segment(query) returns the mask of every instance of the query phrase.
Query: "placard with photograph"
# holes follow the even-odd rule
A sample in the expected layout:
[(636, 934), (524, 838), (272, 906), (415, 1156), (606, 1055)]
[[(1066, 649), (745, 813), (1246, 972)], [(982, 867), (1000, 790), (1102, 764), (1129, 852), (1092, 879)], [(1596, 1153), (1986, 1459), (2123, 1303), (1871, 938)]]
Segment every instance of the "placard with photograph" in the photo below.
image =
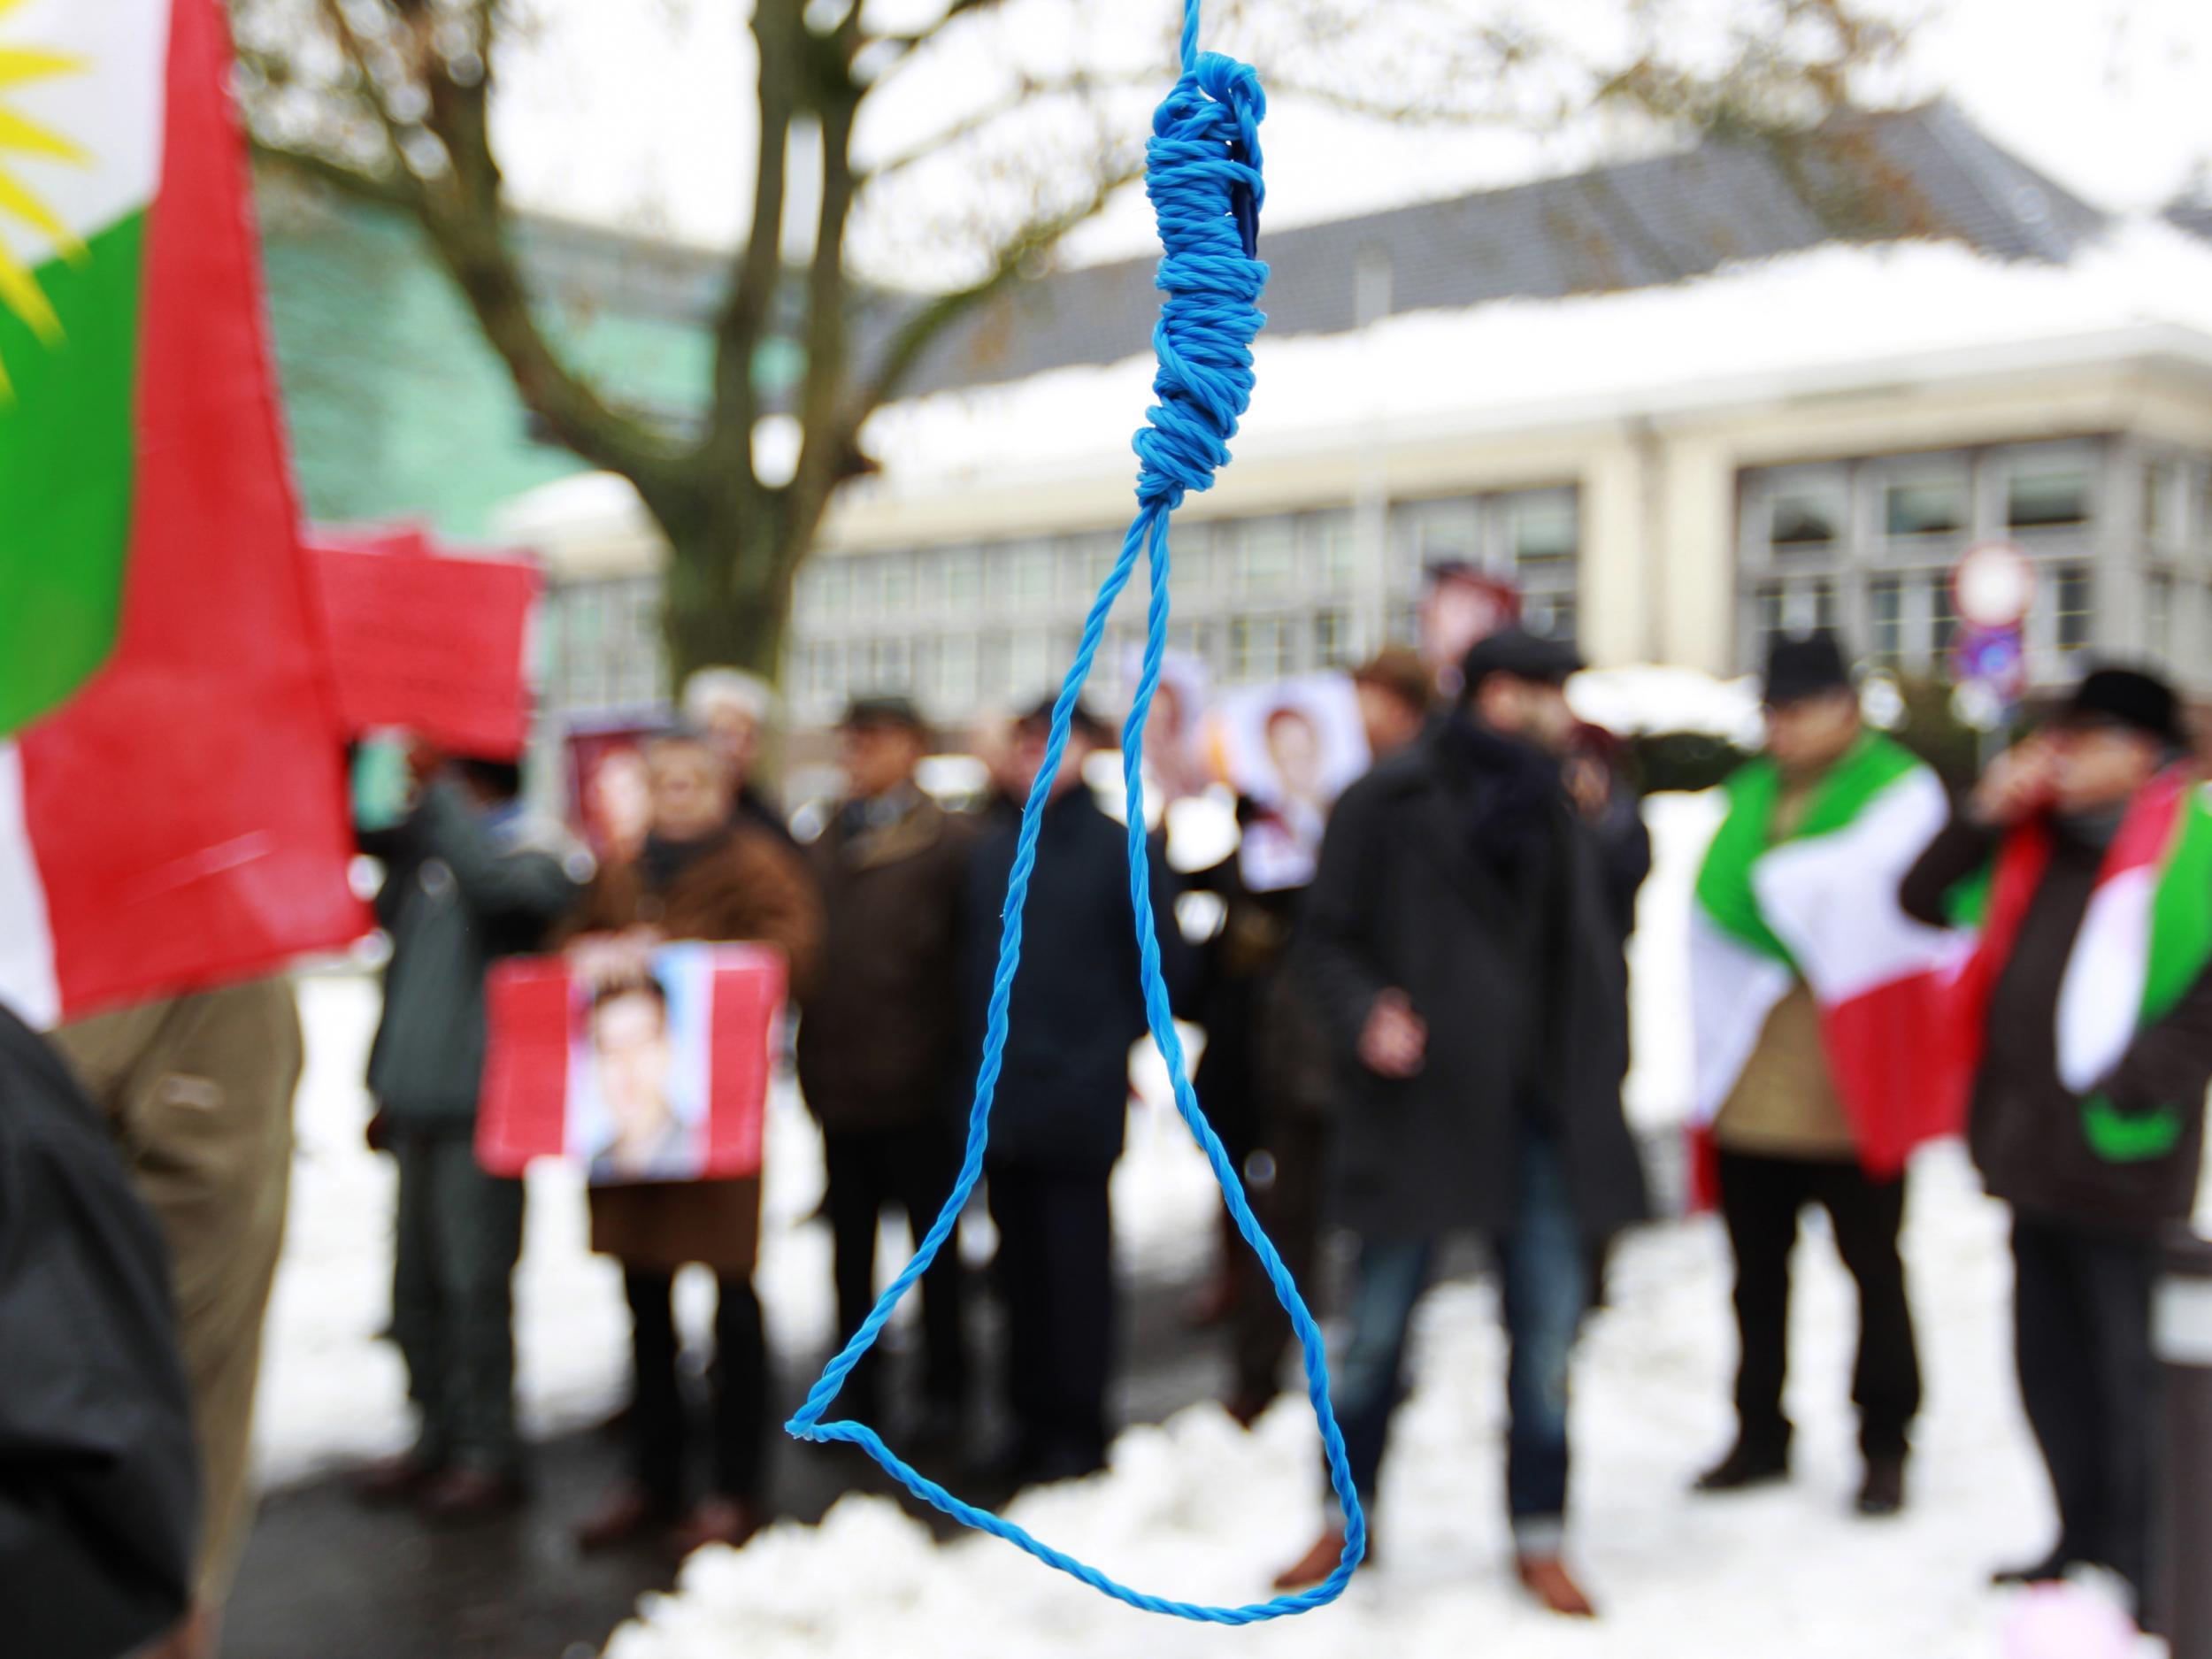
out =
[(494, 968), (487, 989), (489, 1041), (477, 1141), (479, 1162), (491, 1173), (514, 1176), (537, 1158), (557, 1157), (580, 1166), (593, 1185), (727, 1179), (758, 1173), (776, 1032), (787, 995), (787, 964), (773, 949), (744, 945), (674, 944), (613, 967), (582, 974), (566, 957), (515, 958)]
[(1355, 689), (1348, 676), (1326, 672), (1228, 692), (1217, 703), (1226, 770), (1231, 786), (1261, 811), (1244, 825), (1240, 866), (1246, 883), (1256, 891), (1279, 891), (1311, 881), (1330, 809), (1342, 791), (1371, 764)]

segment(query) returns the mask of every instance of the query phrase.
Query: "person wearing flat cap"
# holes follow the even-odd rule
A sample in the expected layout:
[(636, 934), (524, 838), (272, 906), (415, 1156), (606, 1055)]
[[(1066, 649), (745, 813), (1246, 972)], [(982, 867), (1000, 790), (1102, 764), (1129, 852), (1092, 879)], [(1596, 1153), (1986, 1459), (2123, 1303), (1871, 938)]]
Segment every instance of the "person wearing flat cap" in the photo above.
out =
[(2023, 1397), (2057, 1498), (2060, 1538), (2042, 1560), (1997, 1576), (2007, 1582), (2054, 1580), (2085, 1564), (2110, 1569), (2140, 1592), (2147, 1574), (2157, 1409), (2151, 1310), (2162, 1230), (2193, 1213), (2200, 1184), (2212, 1042), (2212, 828), (2177, 695), (2158, 675), (2108, 664), (2091, 671), (2051, 720), (1996, 761), (1904, 881), (1903, 903), (1922, 919), (1975, 925), (1978, 952), (1963, 974), (1955, 1017), (1970, 1085), (1969, 1142), (1989, 1191), (2012, 1207), (2016, 1361)]
[[(1587, 1617), (1592, 1606), (1563, 1563), (1569, 1473), (1567, 1386), (1571, 1357), (1606, 1240), (1646, 1214), (1645, 1182), (1620, 1104), (1627, 1046), (1623, 951), (1597, 836), (1567, 795), (1562, 767), (1576, 725), (1563, 687), (1581, 663), (1571, 647), (1509, 627), (1466, 652), (1458, 701), (1407, 748), (1384, 760), (1339, 800), (1326, 833), (1293, 969), (1302, 977), (1343, 1078), (1337, 1217), (1358, 1240), (1348, 1344), (1332, 1369), (1335, 1402), (1355, 1478), (1381, 1548), (1390, 1548), (1391, 1513), (1373, 1509), (1412, 1315), (1444, 1239), (1462, 1231), (1484, 1234), (1494, 1248), (1510, 1344), (1507, 1489), (1520, 1578), (1534, 1597), (1555, 1613)], [(1345, 1540), (1333, 1529), (1277, 1581), (1285, 1588), (1319, 1580), (1336, 1564)]]
[[(822, 833), (803, 852), (822, 895), (825, 926), (821, 973), (799, 1028), (796, 1058), (803, 1097), (825, 1133), (827, 1213), (832, 1225), (840, 1343), (856, 1332), (875, 1302), (878, 1229), (886, 1209), (900, 1209), (917, 1240), (928, 1230), (956, 1180), (961, 1159), (964, 1102), (960, 1099), (961, 1032), (955, 971), (961, 948), (962, 893), (975, 837), (969, 821), (943, 810), (916, 781), (932, 737), (915, 705), (902, 695), (856, 699), (840, 725), (841, 758), (849, 789)], [(914, 1413), (893, 1430), (917, 1443), (956, 1440), (966, 1412), (969, 1371), (963, 1334), (962, 1269), (957, 1249), (946, 1248), (920, 1284), (923, 1344)], [(881, 1349), (874, 1349), (849, 1377), (841, 1403), (859, 1420), (882, 1422)]]

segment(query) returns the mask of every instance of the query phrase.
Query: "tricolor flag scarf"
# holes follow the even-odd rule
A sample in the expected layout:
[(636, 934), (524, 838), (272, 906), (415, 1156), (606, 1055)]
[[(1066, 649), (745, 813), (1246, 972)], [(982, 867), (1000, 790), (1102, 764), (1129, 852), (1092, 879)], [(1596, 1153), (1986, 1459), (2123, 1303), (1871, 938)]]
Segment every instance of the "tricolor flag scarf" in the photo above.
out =
[(1820, 780), (1793, 832), (1778, 839), (1773, 828), (1784, 784), (1778, 768), (1763, 757), (1745, 764), (1725, 785), (1729, 809), (1699, 875), (1692, 928), (1691, 963), (1698, 1121), (1709, 1125), (1732, 1092), (1775, 1005), (1801, 977), (1817, 1002), (1825, 1056), (1865, 1168), (1877, 1177), (1896, 1173), (1917, 1144), (1958, 1129), (1963, 1096), (1959, 1073), (1929, 1059), (1956, 1046), (1944, 1030), (1961, 945), (1955, 935), (1916, 923), (1903, 912), (1897, 895), (1904, 874), (1947, 819), (1947, 796), (1933, 772), (1892, 739), (1870, 732)]
[[(2068, 958), (2056, 1010), (2055, 1043), (2060, 1082), (2085, 1101), (2085, 1126), (2097, 1152), (2112, 1161), (2129, 1162), (2163, 1156), (2179, 1140), (2182, 1105), (2168, 1105), (2147, 1116), (2123, 1114), (2095, 1093), (2124, 1059), (2138, 1033), (2166, 1015), (2212, 964), (2212, 803), (2183, 767), (2175, 767), (2153, 780), (2131, 802), (2109, 849)], [(1979, 942), (1953, 997), (1955, 1055), (1950, 1064), (1970, 1076), (1982, 1052), (1990, 995), (2001, 976), (2051, 856), (2052, 831), (2039, 819), (2009, 831), (1990, 868), (1953, 896), (1959, 920), (1979, 928)]]

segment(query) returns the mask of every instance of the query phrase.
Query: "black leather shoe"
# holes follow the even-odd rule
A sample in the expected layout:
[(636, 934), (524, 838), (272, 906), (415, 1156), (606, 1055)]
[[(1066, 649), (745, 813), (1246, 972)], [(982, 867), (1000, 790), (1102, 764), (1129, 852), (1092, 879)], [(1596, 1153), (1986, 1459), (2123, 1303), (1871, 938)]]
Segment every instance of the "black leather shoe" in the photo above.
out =
[(1789, 1456), (1786, 1448), (1758, 1447), (1740, 1440), (1723, 1460), (1700, 1476), (1694, 1484), (1695, 1492), (1709, 1494), (1736, 1493), (1786, 1481), (1789, 1475)]
[(1869, 1459), (1855, 1506), (1859, 1515), (1870, 1518), (1888, 1518), (1901, 1514), (1906, 1504), (1906, 1463), (1902, 1457), (1884, 1456)]

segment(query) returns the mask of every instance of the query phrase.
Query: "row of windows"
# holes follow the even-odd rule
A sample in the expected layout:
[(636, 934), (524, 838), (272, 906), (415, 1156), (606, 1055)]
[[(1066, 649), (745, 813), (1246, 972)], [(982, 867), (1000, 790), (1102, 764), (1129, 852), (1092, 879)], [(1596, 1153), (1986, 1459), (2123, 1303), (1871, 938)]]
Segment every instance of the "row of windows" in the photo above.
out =
[[(1891, 668), (1926, 672), (1941, 665), (1957, 637), (1958, 625), (1948, 571), (1925, 572), (1770, 580), (1753, 589), (1755, 626), (1752, 642), (1760, 656), (1778, 635), (1800, 635), (1815, 629), (1834, 629), (1863, 645), (1869, 660)], [(2047, 664), (2090, 647), (2095, 634), (2095, 572), (2087, 563), (2071, 562), (2043, 566), (2026, 632), (2032, 661)]]
[[(1106, 532), (929, 549), (821, 557), (802, 576), (796, 617), (804, 631), (818, 633), (919, 614), (965, 618), (978, 611), (1079, 615), (1099, 590), (1123, 549), (1120, 534)], [(1216, 598), (1244, 603), (1349, 592), (1357, 576), (1357, 538), (1352, 511), (1339, 510), (1176, 526), (1170, 553), (1177, 596), (1203, 606)], [(1571, 586), (1581, 533), (1576, 491), (1558, 488), (1396, 504), (1392, 511), (1390, 536), (1397, 577), (1448, 560), (1516, 569), (1525, 579)], [(1141, 565), (1133, 583), (1146, 580)]]
[(1745, 510), (1746, 554), (1756, 563), (1763, 555), (1778, 564), (1816, 560), (1847, 550), (1910, 550), (1933, 542), (1939, 556), (1972, 537), (2002, 534), (2031, 540), (2055, 533), (2086, 531), (2098, 514), (2097, 457), (2093, 450), (2070, 449), (2047, 456), (2006, 456), (1977, 468), (1972, 458), (1886, 460), (1855, 468), (1780, 469), (1753, 476)]

